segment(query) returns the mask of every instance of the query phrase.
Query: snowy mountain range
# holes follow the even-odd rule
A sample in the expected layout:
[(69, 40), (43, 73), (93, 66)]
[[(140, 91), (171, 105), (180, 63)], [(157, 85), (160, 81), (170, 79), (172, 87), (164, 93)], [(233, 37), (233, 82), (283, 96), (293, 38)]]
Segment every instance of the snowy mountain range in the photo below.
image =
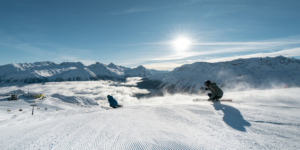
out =
[(128, 77), (143, 77), (142, 82), (138, 83), (138, 87), (150, 89), (164, 89), (171, 93), (185, 92), (186, 93), (198, 93), (203, 91), (204, 86), (203, 84), (206, 79), (217, 83), (222, 89), (234, 89), (236, 90), (252, 88), (258, 88), (262, 89), (266, 88), (291, 87), (300, 86), (300, 60), (298, 59), (279, 56), (275, 57), (241, 59), (225, 62), (212, 63), (204, 62), (196, 62), (192, 64), (186, 64), (179, 67), (170, 72), (166, 71), (160, 71), (146, 68), (142, 66), (133, 69), (120, 66), (111, 63), (107, 65), (98, 62), (89, 66), (85, 66), (80, 62), (64, 62), (60, 64), (56, 64), (52, 62), (46, 61), (44, 62), (11, 64), (0, 66), (0, 83), (37, 83), (48, 82), (71, 81), (107, 80), (124, 81)]
[(186, 64), (181, 66), (166, 74), (161, 74), (153, 76), (137, 85), (142, 88), (148, 88), (165, 89), (171, 93), (176, 93), (180, 92), (189, 93), (198, 93), (204, 90), (204, 83), (206, 79), (217, 83), (217, 85), (224, 89), (229, 89), (240, 90), (252, 88), (258, 88), (262, 89), (269, 88), (279, 88), (300, 86), (300, 61), (299, 59), (283, 57), (282, 55), (277, 57), (274, 57), (242, 59), (233, 60), (233, 61), (213, 63), (201, 62), (196, 62), (192, 64)]
[[(20, 63), (16, 64), (16, 63), (0, 66), (0, 83), (13, 83), (17, 82), (18, 83), (22, 82), (23, 83), (38, 83), (47, 82), (70, 81), (77, 81), (100, 80), (125, 80), (126, 77), (147, 77), (151, 76), (153, 71), (149, 70), (142, 66), (137, 66), (139, 67), (133, 69), (120, 66), (111, 63), (107, 65), (98, 62), (94, 64), (88, 66), (84, 66), (81, 62), (64, 62), (60, 64), (56, 64), (52, 62), (46, 61), (45, 62), (27, 63)], [(156, 74), (160, 71), (155, 71)]]

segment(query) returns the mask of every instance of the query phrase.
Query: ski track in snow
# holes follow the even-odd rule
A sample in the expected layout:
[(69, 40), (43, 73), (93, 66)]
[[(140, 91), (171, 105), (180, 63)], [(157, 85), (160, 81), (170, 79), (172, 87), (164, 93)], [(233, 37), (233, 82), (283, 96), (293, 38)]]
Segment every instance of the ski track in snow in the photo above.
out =
[[(31, 116), (31, 107), (26, 108), (21, 112), (4, 113), (2, 110), (7, 109), (6, 105), (13, 106), (10, 102), (4, 101), (0, 101), (0, 115), (7, 115), (0, 123), (0, 144), (1, 150), (30, 149), (47, 149), (56, 150), (85, 149), (89, 150), (96, 149), (111, 149), (115, 150), (132, 149), (168, 149), (172, 150), (176, 149), (180, 150), (185, 149), (293, 149), (300, 149), (300, 115), (300, 108), (297, 106), (281, 106), (269, 104), (240, 103), (242, 104), (225, 102), (219, 103), (206, 102), (179, 104), (174, 103), (157, 105), (158, 104), (137, 104), (117, 109), (111, 109), (107, 110), (96, 106), (89, 108), (80, 107), (72, 104), (65, 103), (55, 98), (50, 97), (37, 103), (41, 108), (48, 107), (47, 111), (42, 109), (38, 110), (35, 109), (35, 114)], [(16, 111), (19, 106), (18, 103), (23, 106), (30, 104), (25, 101), (19, 100), (12, 103), (17, 106), (11, 111)], [(60, 111), (55, 111), (57, 107)]]

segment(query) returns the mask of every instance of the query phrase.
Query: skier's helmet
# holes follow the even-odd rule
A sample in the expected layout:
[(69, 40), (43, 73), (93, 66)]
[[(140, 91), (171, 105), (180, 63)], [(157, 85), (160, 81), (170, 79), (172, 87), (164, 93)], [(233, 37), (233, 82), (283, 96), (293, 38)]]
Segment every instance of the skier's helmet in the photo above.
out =
[(206, 80), (204, 83), (205, 86), (209, 86), (211, 82), (212, 81)]
[(107, 95), (107, 98), (111, 97), (109, 96), (111, 95)]

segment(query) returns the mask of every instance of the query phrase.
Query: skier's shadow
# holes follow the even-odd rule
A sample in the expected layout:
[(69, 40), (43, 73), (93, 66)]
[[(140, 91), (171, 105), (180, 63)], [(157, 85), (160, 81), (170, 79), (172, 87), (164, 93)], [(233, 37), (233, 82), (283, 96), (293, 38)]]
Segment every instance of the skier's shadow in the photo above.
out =
[(231, 106), (225, 105), (218, 101), (219, 102), (214, 102), (213, 105), (216, 111), (217, 110), (222, 110), (224, 114), (223, 119), (224, 122), (231, 127), (237, 130), (244, 132), (246, 132), (245, 126), (251, 126), (251, 124), (245, 120), (244, 119), (239, 110)]

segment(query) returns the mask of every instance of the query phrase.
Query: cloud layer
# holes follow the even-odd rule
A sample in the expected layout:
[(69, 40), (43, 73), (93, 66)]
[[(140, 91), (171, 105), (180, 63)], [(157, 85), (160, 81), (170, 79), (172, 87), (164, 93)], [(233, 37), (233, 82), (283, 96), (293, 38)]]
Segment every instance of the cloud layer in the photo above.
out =
[(62, 95), (66, 97), (84, 97), (95, 100), (99, 102), (107, 102), (107, 95), (111, 95), (121, 103), (128, 103), (139, 100), (133, 95), (140, 93), (144, 93), (145, 94), (150, 92), (144, 89), (139, 89), (132, 86), (136, 84), (141, 78), (129, 78), (125, 84), (121, 84), (117, 82), (109, 81), (105, 81), (71, 82), (49, 82), (42, 84), (31, 84), (20, 86), (10, 86), (0, 87), (1, 94), (10, 94), (11, 92), (19, 89), (26, 92), (29, 90), (30, 93), (43, 93), (47, 97), (51, 97), (54, 95)]

